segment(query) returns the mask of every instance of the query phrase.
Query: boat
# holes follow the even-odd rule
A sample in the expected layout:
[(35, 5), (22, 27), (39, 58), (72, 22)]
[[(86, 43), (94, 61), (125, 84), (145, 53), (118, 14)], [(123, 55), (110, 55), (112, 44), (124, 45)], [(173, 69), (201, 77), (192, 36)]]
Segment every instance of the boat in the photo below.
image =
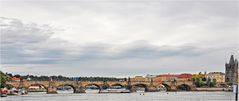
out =
[(19, 89), (19, 92), (17, 92), (21, 95), (23, 95), (27, 94), (27, 91), (23, 89)]
[(99, 93), (99, 89), (86, 89), (85, 92), (88, 93)]
[(0, 94), (1, 97), (7, 97), (7, 92), (8, 92), (6, 88), (2, 88), (4, 89), (1, 89)]
[(3, 97), (7, 97), (7, 94), (1, 94), (0, 96)]
[(13, 89), (8, 90), (7, 95), (18, 95), (19, 93), (19, 91), (15, 88), (11, 88)]
[(91, 86), (87, 86), (85, 92), (88, 93), (99, 93), (99, 87), (92, 85)]
[(137, 88), (136, 91), (138, 93), (144, 93), (145, 92), (145, 88)]
[(108, 93), (110, 92), (106, 89), (107, 90), (100, 90), (99, 93)]
[(130, 90), (128, 90), (125, 88), (118, 89), (114, 89), (110, 88), (111, 89), (101, 90), (100, 89), (100, 93), (130, 93)]

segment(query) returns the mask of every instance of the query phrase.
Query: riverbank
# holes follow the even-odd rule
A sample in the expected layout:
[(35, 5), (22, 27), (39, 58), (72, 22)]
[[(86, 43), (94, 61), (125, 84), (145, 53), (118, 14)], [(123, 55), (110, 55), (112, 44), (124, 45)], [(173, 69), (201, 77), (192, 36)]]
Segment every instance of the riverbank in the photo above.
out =
[(231, 89), (229, 88), (196, 88), (195, 91), (231, 91)]

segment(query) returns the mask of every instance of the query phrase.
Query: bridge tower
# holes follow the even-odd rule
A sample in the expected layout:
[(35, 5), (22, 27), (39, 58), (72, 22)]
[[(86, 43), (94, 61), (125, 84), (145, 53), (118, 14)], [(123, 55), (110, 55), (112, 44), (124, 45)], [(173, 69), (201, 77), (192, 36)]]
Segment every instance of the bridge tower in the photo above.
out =
[(171, 84), (171, 91), (177, 91), (177, 82), (175, 78), (172, 82), (171, 80), (172, 83)]
[(74, 93), (85, 93), (85, 88), (83, 86), (81, 80), (79, 83), (78, 79), (76, 82), (75, 80), (75, 86), (76, 84), (75, 88)]
[(126, 89), (130, 90), (130, 92), (132, 92), (132, 88), (130, 76), (127, 81), (127, 84)]
[[(22, 78), (21, 77), (18, 87), (15, 88), (26, 90), (25, 91), (27, 91), (26, 85), (25, 84)], [(28, 92), (26, 92), (26, 93), (27, 93)]]
[(57, 94), (57, 89), (53, 80), (52, 81), (52, 77), (49, 81), (49, 82), (47, 90), (47, 94)]
[(157, 86), (156, 88), (153, 84), (153, 80), (154, 79), (150, 78), (150, 84), (147, 90), (150, 92), (153, 92), (157, 90)]

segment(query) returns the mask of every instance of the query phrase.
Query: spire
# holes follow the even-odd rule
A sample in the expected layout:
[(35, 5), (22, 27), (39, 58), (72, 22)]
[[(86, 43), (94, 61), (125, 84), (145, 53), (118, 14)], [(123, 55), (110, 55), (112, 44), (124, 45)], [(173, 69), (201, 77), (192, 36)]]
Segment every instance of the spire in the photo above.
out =
[(234, 56), (232, 54), (229, 62), (229, 64), (234, 64)]
[(239, 60), (235, 59), (235, 63), (238, 67), (238, 61)]

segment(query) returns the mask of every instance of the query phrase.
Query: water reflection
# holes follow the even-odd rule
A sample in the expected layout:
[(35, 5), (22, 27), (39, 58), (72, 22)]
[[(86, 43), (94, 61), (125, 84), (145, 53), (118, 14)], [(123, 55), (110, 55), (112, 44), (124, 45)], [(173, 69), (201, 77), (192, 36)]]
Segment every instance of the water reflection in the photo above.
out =
[(3, 98), (1, 98), (1, 101), (235, 101), (234, 96), (235, 95), (231, 92), (160, 92), (148, 93), (148, 92), (143, 94), (137, 93), (123, 93), (113, 94), (109, 93), (105, 94), (71, 94), (73, 93), (66, 94), (62, 93), (58, 94), (48, 94), (36, 92), (30, 94), (21, 96), (10, 96)]
[(69, 93), (74, 93), (74, 88), (70, 86), (65, 85), (57, 87), (57, 93), (59, 94), (64, 93), (62, 94)]

